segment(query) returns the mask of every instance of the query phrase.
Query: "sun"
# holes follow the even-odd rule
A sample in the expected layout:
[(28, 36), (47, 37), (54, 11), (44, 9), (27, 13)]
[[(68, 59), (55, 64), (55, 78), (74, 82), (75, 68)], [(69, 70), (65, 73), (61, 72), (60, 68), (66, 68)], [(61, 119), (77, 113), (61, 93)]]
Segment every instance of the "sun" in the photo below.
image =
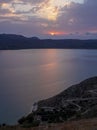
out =
[(51, 32), (50, 35), (54, 36), (56, 34), (53, 32)]
[(63, 35), (64, 33), (65, 32), (55, 31), (51, 31), (47, 33), (50, 34), (52, 36), (59, 35)]

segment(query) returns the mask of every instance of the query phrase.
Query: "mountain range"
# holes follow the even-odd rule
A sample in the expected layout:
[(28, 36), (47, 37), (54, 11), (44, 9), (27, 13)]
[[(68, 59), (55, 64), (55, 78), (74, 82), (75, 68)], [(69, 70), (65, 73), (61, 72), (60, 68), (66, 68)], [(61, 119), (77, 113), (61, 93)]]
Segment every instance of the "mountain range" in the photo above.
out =
[(81, 39), (40, 39), (37, 37), (32, 37), (28, 38), (21, 35), (9, 34), (0, 34), (0, 50), (9, 50), (24, 49), (50, 49), (48, 48), (55, 49), (97, 49), (97, 39), (79, 40)]

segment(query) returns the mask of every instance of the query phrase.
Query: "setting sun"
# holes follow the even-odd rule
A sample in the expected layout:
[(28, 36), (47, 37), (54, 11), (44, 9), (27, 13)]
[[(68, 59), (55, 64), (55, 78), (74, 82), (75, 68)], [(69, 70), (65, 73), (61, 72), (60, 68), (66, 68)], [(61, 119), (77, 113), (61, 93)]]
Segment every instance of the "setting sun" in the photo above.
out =
[(62, 32), (52, 31), (47, 33), (51, 35), (51, 36), (60, 35), (64, 35), (66, 33)]
[(50, 35), (54, 36), (56, 34), (53, 32), (51, 32)]

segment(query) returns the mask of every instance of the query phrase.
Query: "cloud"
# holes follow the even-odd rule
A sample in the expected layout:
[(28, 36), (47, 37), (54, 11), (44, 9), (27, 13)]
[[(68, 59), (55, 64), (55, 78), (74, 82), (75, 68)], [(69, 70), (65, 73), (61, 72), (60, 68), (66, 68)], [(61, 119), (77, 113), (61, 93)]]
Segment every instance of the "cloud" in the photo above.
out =
[(27, 0), (12, 0), (14, 1), (8, 0), (10, 1), (1, 1), (1, 5), (0, 10), (4, 10), (2, 11), (6, 10), (5, 14), (8, 14), (14, 16), (11, 14), (17, 14), (20, 15), (21, 13), (24, 18), (25, 16), (27, 20), (27, 17), (35, 16), (39, 18), (39, 17), (45, 19), (52, 20), (56, 20), (56, 19), (58, 15), (58, 7), (54, 6), (53, 4), (54, 0), (36, 0), (38, 1), (32, 0), (33, 1)]
[(8, 3), (12, 1), (13, 0), (0, 0), (0, 3)]
[(96, 15), (97, 9), (97, 2), (96, 0), (90, 1), (92, 0), (86, 0), (84, 4), (81, 4), (72, 2), (69, 7), (66, 7), (66, 6), (61, 9), (61, 14), (57, 22), (59, 23), (59, 28), (60, 28), (69, 32), (71, 31), (72, 32), (81, 31), (83, 32), (87, 30), (90, 31), (97, 31), (97, 13)]
[(7, 32), (7, 29), (9, 32), (9, 27), (11, 28), (10, 31), (15, 33), (16, 32), (20, 32), (26, 35), (34, 34), (38, 35), (42, 34), (46, 35), (48, 33), (53, 31), (57, 34), (61, 34), (67, 36), (67, 35), (71, 36), (75, 36), (75, 35), (79, 36), (83, 35), (86, 36), (86, 37), (91, 35), (92, 36), (96, 34), (97, 30), (97, 13), (96, 15), (97, 9), (97, 0), (84, 0), (84, 3), (80, 2), (81, 3), (74, 2), (75, 0), (69, 2), (65, 0), (62, 0), (65, 2), (59, 2), (59, 0), (49, 0), (0, 0), (0, 32)]

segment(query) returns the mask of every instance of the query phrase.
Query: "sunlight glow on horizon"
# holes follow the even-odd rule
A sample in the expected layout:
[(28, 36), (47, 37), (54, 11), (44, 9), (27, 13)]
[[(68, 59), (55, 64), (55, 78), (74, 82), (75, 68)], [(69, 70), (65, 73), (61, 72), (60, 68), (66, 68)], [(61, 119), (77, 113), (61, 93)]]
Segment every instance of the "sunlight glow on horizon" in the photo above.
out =
[(46, 34), (48, 34), (52, 36), (61, 35), (65, 35), (66, 33), (58, 31), (51, 31)]

